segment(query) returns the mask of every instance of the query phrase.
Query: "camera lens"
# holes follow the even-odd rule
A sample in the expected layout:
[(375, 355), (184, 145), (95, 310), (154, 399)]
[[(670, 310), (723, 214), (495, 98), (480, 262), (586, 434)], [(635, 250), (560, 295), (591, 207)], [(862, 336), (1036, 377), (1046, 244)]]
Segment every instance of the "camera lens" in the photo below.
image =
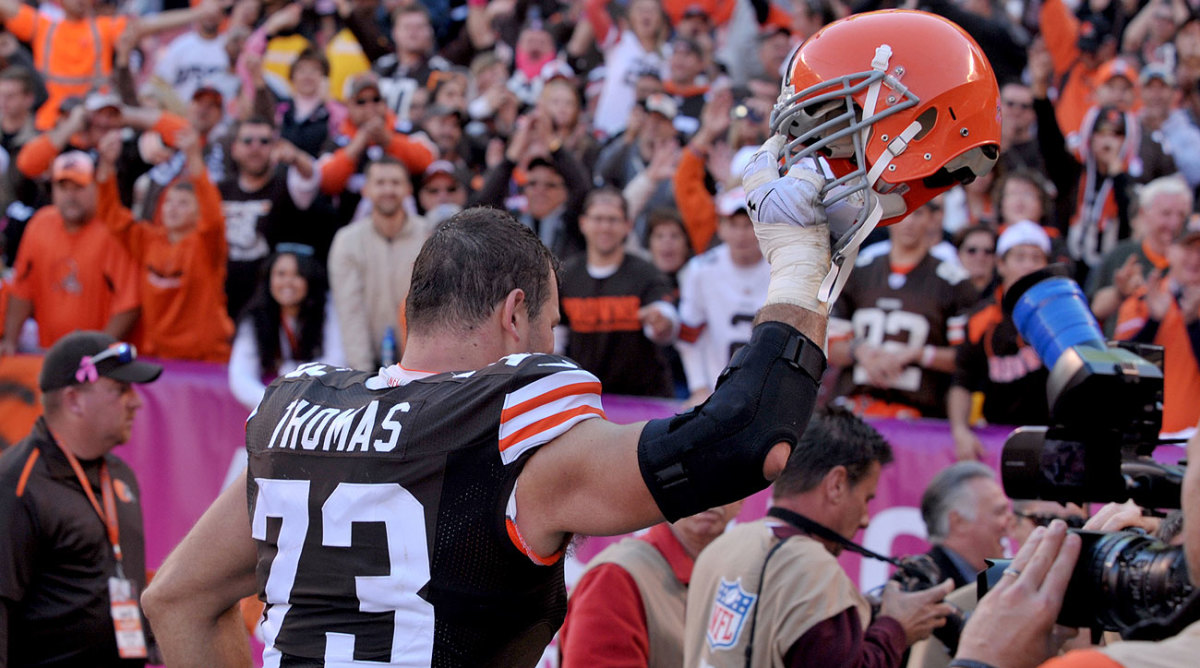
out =
[(1096, 627), (1119, 631), (1149, 619), (1167, 616), (1180, 607), (1192, 591), (1182, 548), (1171, 546), (1135, 532), (1100, 533), (1078, 532), (1084, 540), (1084, 546), (1065, 598), (1066, 602), (1059, 618), (1060, 623)]

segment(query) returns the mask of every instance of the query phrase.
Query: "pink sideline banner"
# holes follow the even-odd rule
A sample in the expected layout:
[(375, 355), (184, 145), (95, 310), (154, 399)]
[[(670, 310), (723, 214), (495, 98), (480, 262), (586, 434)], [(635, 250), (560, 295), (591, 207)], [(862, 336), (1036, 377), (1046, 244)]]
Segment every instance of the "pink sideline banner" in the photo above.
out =
[[(178, 543), (241, 465), (246, 411), (229, 393), (225, 365), (166, 360), (164, 375), (155, 383), (138, 387), (146, 404), (136, 419), (130, 443), (116, 451), (137, 471), (145, 514), (147, 561), (153, 568), (161, 563), (172, 547)], [(937, 471), (953, 462), (953, 444), (945, 422), (882, 420), (873, 423), (896, 449), (896, 461), (884, 471), (872, 510), (872, 526), (860, 539), (870, 548), (890, 554), (907, 554), (924, 550), (923, 530), (917, 509), (924, 486)], [(617, 422), (626, 423), (672, 415), (678, 405), (672, 401), (615, 396), (603, 398), (607, 416)], [(617, 538), (586, 538), (573, 555), (569, 570), (577, 573), (581, 565)], [(994, 467), (1008, 428), (987, 428), (979, 433), (989, 453), (986, 462)], [(842, 558), (849, 572), (863, 584), (873, 584), (880, 575), (869, 564), (860, 575), (858, 556)], [(769, 495), (766, 491), (750, 499), (739, 517), (742, 522), (764, 515)]]
[[(939, 420), (874, 420), (870, 423), (893, 445), (895, 461), (884, 469), (875, 498), (870, 507), (872, 520), (868, 529), (857, 536), (856, 541), (877, 552), (895, 556), (925, 552), (929, 547), (919, 509), (921, 496), (927, 484), (936, 473), (954, 462), (954, 446), (947, 422)], [(670, 415), (675, 404), (668, 402), (650, 402), (638, 398), (605, 396), (604, 403), (609, 419), (624, 423)], [(865, 590), (881, 585), (893, 569), (885, 563), (866, 560), (856, 554), (846, 553), (839, 559), (847, 572)], [(578, 546), (568, 562), (568, 583), (573, 584), (586, 563), (606, 546), (624, 537), (588, 537)], [(1012, 427), (988, 427), (977, 432), (987, 451), (985, 463), (994, 468), (998, 467), (1000, 450)], [(737, 521), (749, 521), (763, 517), (769, 507), (770, 489), (748, 499)]]
[[(157, 568), (230, 480), (242, 470), (244, 459), (244, 424), (249, 412), (229, 392), (225, 365), (160, 360), (166, 369), (156, 383), (137, 387), (145, 406), (136, 418), (130, 442), (116, 451), (138, 474), (145, 518), (147, 563), (151, 569)], [(924, 527), (919, 514), (919, 498), (931, 477), (953, 461), (953, 442), (946, 422), (931, 420), (908, 421), (884, 420), (871, 422), (893, 446), (896, 461), (884, 470), (871, 511), (871, 525), (856, 540), (872, 550), (894, 556), (926, 551)], [(7, 392), (19, 398), (14, 408), (0, 404), (0, 417), (15, 429), (19, 421), (33, 419), (22, 412), (36, 404), (36, 366), (0, 362), (0, 378), (9, 388), (29, 387), (30, 399), (23, 390)], [(673, 415), (678, 404), (672, 401), (606, 395), (604, 404), (608, 418), (620, 424)], [(840, 559), (848, 574), (866, 591), (882, 584), (890, 573), (890, 566), (845, 553)], [(623, 537), (584, 537), (566, 560), (568, 586), (573, 585), (587, 561), (605, 547)], [(1001, 447), (1011, 428), (994, 426), (977, 432), (987, 451), (986, 464), (997, 468)], [(749, 498), (737, 521), (749, 521), (763, 516), (769, 504), (769, 490)], [(1180, 458), (1183, 448), (1162, 448), (1155, 455), (1167, 462)], [(556, 649), (552, 644), (540, 665), (545, 668), (556, 667)]]

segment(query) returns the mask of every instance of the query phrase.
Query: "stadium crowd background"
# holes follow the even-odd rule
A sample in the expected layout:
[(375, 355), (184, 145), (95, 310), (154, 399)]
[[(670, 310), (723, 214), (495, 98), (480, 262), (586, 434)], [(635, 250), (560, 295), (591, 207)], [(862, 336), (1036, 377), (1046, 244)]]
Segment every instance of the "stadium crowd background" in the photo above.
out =
[[(270, 378), (313, 359), (373, 370), (396, 359), (403, 342), (403, 301), (414, 252), (433, 226), (466, 205), (502, 206), (533, 227), (564, 263), (562, 350), (584, 363), (613, 393), (703, 399), (732, 350), (748, 339), (750, 315), (765, 296), (766, 266), (749, 231), (739, 176), (750, 155), (770, 134), (769, 119), (792, 49), (830, 20), (890, 3), (705, 1), (701, 2), (422, 2), (327, 0), (295, 3), (205, 0), (189, 8), (75, 1), (31, 7), (1, 3), (0, 150), (5, 316), (0, 352), (37, 352), (74, 329), (103, 329), (137, 344), (143, 355), (227, 363), (234, 396), (252, 408)], [(979, 454), (969, 424), (1045, 422), (1040, 363), (1001, 321), (995, 302), (1007, 283), (997, 237), (1017, 222), (1032, 221), (1040, 232), (1020, 227), (1002, 250), (1025, 245), (1072, 268), (1108, 333), (1167, 346), (1167, 431), (1194, 426), (1200, 406), (1182, 399), (1200, 388), (1200, 246), (1187, 226), (1200, 176), (1200, 18), (1186, 2), (930, 2), (914, 5), (958, 22), (981, 44), (999, 79), (1003, 128), (1000, 162), (990, 177), (955, 189), (873, 239), (833, 316), (829, 395), (868, 415), (947, 417), (963, 459)]]
[[(465, 206), (504, 207), (535, 230), (563, 263), (561, 350), (600, 376), (608, 392), (701, 401), (734, 348), (748, 340), (752, 315), (765, 297), (768, 273), (746, 216), (741, 170), (765, 138), (791, 51), (834, 18), (895, 5), (874, 0), (529, 1), (347, 0), (200, 2), (188, 8), (157, 0), (30, 5), (0, 0), (0, 196), (4, 273), (0, 291), (0, 354), (40, 353), (73, 329), (99, 329), (135, 343), (144, 356), (224, 364), (233, 396), (252, 409), (273, 377), (313, 360), (371, 371), (398, 360), (404, 337), (403, 302), (415, 253), (434, 226)], [(1094, 313), (1110, 335), (1164, 345), (1166, 358), (1165, 432), (1185, 431), (1200, 417), (1200, 227), (1194, 208), (1200, 179), (1200, 10), (1186, 1), (927, 0), (903, 5), (949, 17), (979, 41), (998, 77), (1003, 128), (999, 162), (990, 176), (945, 194), (872, 238), (832, 315), (825, 401), (845, 403), (866, 416), (945, 419), (961, 460), (984, 455), (972, 426), (1046, 423), (1045, 369), (998, 308), (999, 296), (1022, 274), (1059, 261), (1084, 285)], [(846, 72), (867, 70), (870, 63), (845, 63)]]

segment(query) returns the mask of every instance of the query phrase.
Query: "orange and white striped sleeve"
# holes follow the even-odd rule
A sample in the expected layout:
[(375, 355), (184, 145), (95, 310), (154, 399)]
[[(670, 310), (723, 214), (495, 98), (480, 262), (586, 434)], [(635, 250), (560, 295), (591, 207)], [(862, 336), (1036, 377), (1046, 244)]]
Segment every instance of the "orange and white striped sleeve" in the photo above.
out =
[(499, 428), (499, 449), (504, 465), (512, 464), (527, 452), (553, 440), (584, 420), (605, 417), (601, 401), (601, 384), (595, 376), (561, 357), (539, 356), (539, 367), (555, 367), (562, 369), (536, 379), (505, 396)]

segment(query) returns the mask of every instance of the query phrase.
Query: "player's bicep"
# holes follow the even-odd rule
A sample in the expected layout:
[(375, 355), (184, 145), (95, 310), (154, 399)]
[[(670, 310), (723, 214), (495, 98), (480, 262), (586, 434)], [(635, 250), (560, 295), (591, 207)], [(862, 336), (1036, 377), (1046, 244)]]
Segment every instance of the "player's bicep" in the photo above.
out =
[(563, 534), (612, 535), (629, 532), (662, 521), (663, 517), (643, 481), (638, 461), (638, 443), (644, 423), (618, 425), (602, 419), (591, 419), (580, 423), (537, 450), (524, 467), (517, 485), (518, 527), (530, 546), (540, 554), (550, 554), (560, 549)]

